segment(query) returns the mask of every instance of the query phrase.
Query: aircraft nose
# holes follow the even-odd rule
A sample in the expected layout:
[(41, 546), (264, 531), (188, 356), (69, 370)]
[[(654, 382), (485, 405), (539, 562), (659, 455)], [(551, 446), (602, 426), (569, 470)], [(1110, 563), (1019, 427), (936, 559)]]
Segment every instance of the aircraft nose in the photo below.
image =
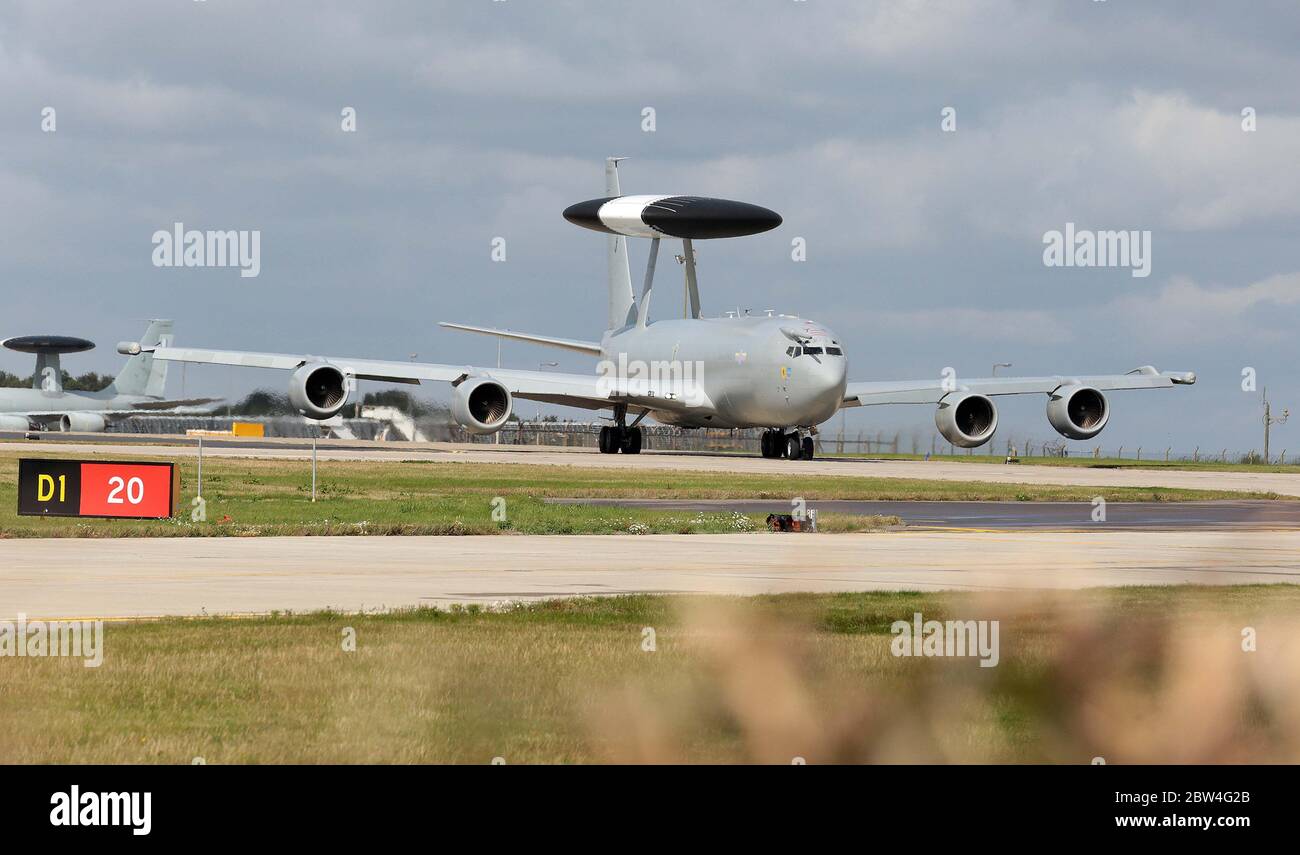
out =
[(842, 391), (846, 382), (847, 372), (846, 361), (842, 358), (831, 358), (829, 376), (831, 388)]
[(845, 360), (841, 357), (827, 355), (822, 357), (813, 372), (817, 389), (817, 397), (842, 395), (843, 389), (846, 382), (846, 367)]

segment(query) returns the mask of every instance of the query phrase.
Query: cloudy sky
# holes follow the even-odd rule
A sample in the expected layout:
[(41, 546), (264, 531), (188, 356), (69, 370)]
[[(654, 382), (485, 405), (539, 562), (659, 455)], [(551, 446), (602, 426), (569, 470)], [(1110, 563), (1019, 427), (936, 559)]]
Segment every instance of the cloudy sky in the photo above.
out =
[[(1300, 408), (1300, 240), (1300, 8), (1293, 2), (1149, 2), (1076, 0), (909, 2), (463, 0), (377, 3), (160, 0), (130, 3), (0, 2), (0, 336), (53, 331), (93, 338), (100, 350), (67, 360), (73, 371), (114, 369), (113, 343), (143, 331), (143, 317), (175, 317), (181, 341), (208, 346), (495, 364), (494, 341), (435, 328), (439, 319), (489, 324), (577, 338), (598, 338), (605, 314), (602, 239), (561, 219), (566, 204), (603, 194), (602, 158), (625, 154), (624, 192), (690, 193), (748, 200), (780, 211), (786, 223), (767, 235), (700, 245), (700, 272), (706, 315), (733, 308), (795, 312), (828, 323), (849, 346), (852, 379), (987, 375), (996, 361), (1027, 374), (1118, 372), (1147, 363), (1200, 375), (1193, 389), (1117, 394), (1105, 446), (1250, 449), (1261, 442), (1259, 395), (1241, 391), (1242, 369), (1251, 366), (1276, 403)], [(151, 235), (179, 220), (189, 228), (261, 230), (261, 273), (153, 267)], [(1070, 221), (1082, 229), (1151, 231), (1152, 275), (1135, 279), (1127, 269), (1044, 267), (1043, 234)], [(849, 430), (920, 429), (927, 447), (934, 427), (928, 407), (854, 410)], [(186, 394), (280, 386), (283, 376), (192, 367)], [(1004, 431), (1051, 440), (1038, 397), (1002, 404)], [(504, 346), (505, 364), (527, 368), (557, 359), (565, 370), (590, 370), (582, 357), (516, 344)], [(1275, 431), (1274, 450), (1300, 451), (1300, 419)], [(0, 368), (26, 372), (28, 356), (3, 354)], [(492, 262), (491, 241), (506, 238), (507, 261)], [(794, 238), (807, 240), (807, 261), (791, 260)], [(341, 129), (343, 108), (356, 109), (356, 132)], [(54, 107), (55, 131), (42, 130), (44, 108)], [(955, 110), (956, 131), (940, 126), (946, 107)], [(643, 131), (644, 108), (654, 109), (655, 130)]]

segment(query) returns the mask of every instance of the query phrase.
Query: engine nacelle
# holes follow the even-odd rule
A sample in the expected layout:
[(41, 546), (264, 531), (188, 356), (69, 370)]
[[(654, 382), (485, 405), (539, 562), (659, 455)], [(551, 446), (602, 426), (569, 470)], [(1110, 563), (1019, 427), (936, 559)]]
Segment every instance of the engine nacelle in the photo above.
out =
[(955, 446), (965, 448), (973, 448), (983, 445), (991, 439), (997, 427), (997, 409), (989, 397), (975, 393), (960, 393), (954, 392), (944, 397), (940, 402), (935, 414), (936, 427), (946, 440)]
[(1079, 385), (1068, 385), (1060, 388), (1050, 396), (1047, 408), (1047, 417), (1053, 428), (1064, 437), (1075, 440), (1086, 440), (1098, 435), (1106, 425), (1110, 414), (1107, 400), (1103, 394), (1095, 388)]
[(504, 426), (512, 411), (512, 397), (509, 391), (499, 382), (485, 378), (472, 378), (464, 381), (454, 388), (450, 409), (454, 420), (472, 434), (487, 434), (496, 432)]
[(308, 363), (298, 368), (291, 377), (288, 394), (291, 405), (306, 417), (319, 420), (331, 418), (340, 412), (347, 401), (350, 384), (346, 375), (339, 367), (326, 363)]
[(58, 429), (63, 432), (103, 432), (106, 428), (107, 423), (105, 417), (92, 413), (73, 412), (64, 414), (58, 420)]
[(27, 418), (19, 416), (9, 415), (0, 415), (0, 431), (18, 431), (25, 432), (30, 430), (30, 424)]

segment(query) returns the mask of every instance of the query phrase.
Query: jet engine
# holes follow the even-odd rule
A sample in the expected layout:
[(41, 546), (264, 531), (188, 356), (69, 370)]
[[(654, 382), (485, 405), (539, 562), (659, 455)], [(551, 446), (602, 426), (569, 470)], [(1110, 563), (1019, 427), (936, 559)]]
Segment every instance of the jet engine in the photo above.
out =
[(106, 427), (106, 420), (103, 416), (92, 413), (72, 412), (61, 415), (58, 423), (58, 429), (63, 432), (103, 432)]
[(25, 417), (10, 415), (0, 415), (0, 431), (19, 431), (26, 432), (31, 428), (28, 419)]
[(470, 378), (455, 386), (450, 409), (456, 422), (472, 434), (487, 434), (496, 432), (504, 426), (512, 411), (512, 397), (509, 391), (499, 382), (485, 378)]
[(305, 416), (313, 419), (322, 420), (330, 418), (339, 413), (346, 403), (350, 384), (344, 372), (336, 366), (326, 363), (308, 363), (298, 368), (291, 377), (288, 394), (292, 406)]
[(1047, 407), (1047, 417), (1053, 428), (1064, 437), (1075, 440), (1086, 440), (1098, 435), (1107, 423), (1110, 415), (1108, 403), (1104, 395), (1097, 389), (1080, 385), (1068, 385), (1060, 388), (1050, 395)]
[(993, 401), (987, 396), (969, 393), (951, 393), (941, 400), (935, 414), (936, 427), (946, 440), (958, 447), (973, 448), (985, 444), (993, 435), (997, 426), (997, 412)]

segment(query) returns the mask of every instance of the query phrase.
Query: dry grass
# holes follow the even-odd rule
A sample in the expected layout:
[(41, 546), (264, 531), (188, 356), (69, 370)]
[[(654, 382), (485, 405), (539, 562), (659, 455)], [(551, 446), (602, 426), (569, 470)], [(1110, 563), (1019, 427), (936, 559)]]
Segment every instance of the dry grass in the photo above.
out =
[[(1300, 756), (1300, 629), (1295, 620), (1300, 587), (1260, 586), (1231, 588), (1138, 588), (1026, 595), (918, 594), (785, 595), (747, 599), (639, 597), (558, 602), (495, 613), (421, 611), (369, 616), (322, 614), (238, 620), (196, 619), (109, 625), (103, 667), (85, 669), (78, 660), (0, 659), (0, 762), (281, 762), (582, 762), (878, 762), (1090, 762), (1298, 762)], [(1001, 620), (1001, 665), (985, 669), (970, 659), (910, 659), (891, 656), (889, 624), (918, 612), (933, 618)], [(1258, 651), (1243, 652), (1240, 634), (1247, 625), (1258, 630)], [(357, 651), (342, 650), (343, 628), (356, 628)], [(645, 627), (654, 629), (657, 650), (644, 651)]]

